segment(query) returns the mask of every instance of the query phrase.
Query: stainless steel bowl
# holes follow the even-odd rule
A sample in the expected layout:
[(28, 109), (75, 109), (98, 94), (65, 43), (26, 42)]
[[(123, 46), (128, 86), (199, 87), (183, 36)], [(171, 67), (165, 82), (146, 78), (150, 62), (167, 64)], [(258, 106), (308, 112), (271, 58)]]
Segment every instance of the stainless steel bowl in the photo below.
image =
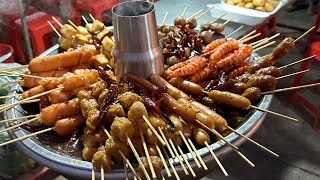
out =
[[(60, 153), (48, 146), (43, 144), (34, 138), (30, 138), (23, 141), (16, 142), (17, 147), (33, 159), (39, 163), (61, 173), (66, 176), (81, 179), (91, 179), (91, 170), (92, 166), (91, 162), (75, 159)], [(237, 129), (237, 131), (250, 137), (255, 133), (262, 123), (265, 117), (265, 113), (255, 110), (251, 110), (245, 117), (244, 121)], [(223, 159), (224, 155), (231, 151), (231, 148), (221, 141), (209, 145), (216, 154), (219, 159)], [(209, 169), (215, 167), (216, 163), (207, 148), (202, 148), (197, 150)], [(124, 179), (125, 177), (123, 167), (114, 167), (111, 173), (105, 174), (105, 178), (116, 179)], [(208, 174), (210, 170), (206, 171), (197, 167), (190, 153), (186, 154), (186, 155), (189, 160), (192, 167), (197, 175), (197, 179), (201, 178)], [(6, 119), (24, 116), (20, 112), (24, 110), (19, 106), (14, 109), (8, 110), (5, 114)], [(246, 140), (234, 133), (232, 133), (225, 138), (234, 144), (234, 145), (239, 146)], [(272, 95), (265, 95), (257, 106), (263, 109), (267, 109), (271, 103)], [(9, 131), (9, 135), (14, 139), (29, 134), (26, 130), (19, 128), (14, 131)], [(186, 177), (176, 158), (174, 165), (181, 178), (192, 179), (191, 175)], [(41, 56), (52, 55), (58, 53), (58, 45), (55, 45), (40, 55)], [(19, 85), (14, 85), (10, 94), (18, 93), (15, 91), (20, 88)], [(5, 103), (12, 103), (18, 100), (14, 98), (8, 98)], [(100, 177), (100, 173), (96, 172), (97, 177)], [(163, 174), (167, 177), (164, 169)], [(254, 54), (255, 59), (259, 57)], [(137, 169), (137, 164), (134, 165)]]

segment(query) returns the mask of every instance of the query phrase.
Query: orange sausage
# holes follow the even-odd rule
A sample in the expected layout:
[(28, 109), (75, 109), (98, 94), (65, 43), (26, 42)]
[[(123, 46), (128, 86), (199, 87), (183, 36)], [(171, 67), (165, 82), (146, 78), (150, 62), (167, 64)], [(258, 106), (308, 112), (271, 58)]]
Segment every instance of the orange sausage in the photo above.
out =
[(62, 78), (60, 77), (46, 77), (48, 78), (44, 78), (38, 81), (39, 84), (46, 90), (50, 90), (58, 87), (58, 84), (59, 86), (62, 82)]
[(213, 90), (209, 92), (208, 96), (214, 100), (214, 101), (232, 106), (238, 108), (242, 109), (246, 109), (246, 110), (250, 109), (251, 104), (250, 100), (243, 96), (229, 92), (225, 91), (223, 91)]
[(27, 98), (41, 93), (45, 91), (46, 90), (42, 87), (44, 86), (39, 85), (37, 86), (32, 88), (22, 93), (22, 99), (26, 99)]
[(54, 104), (63, 102), (67, 101), (71, 98), (77, 96), (78, 92), (86, 88), (87, 87), (82, 86), (82, 87), (77, 88), (70, 91), (62, 90), (58, 90), (50, 93), (49, 96), (49, 100), (51, 104)]
[(193, 136), (196, 141), (198, 145), (203, 146), (205, 146), (205, 142), (208, 142), (206, 143), (210, 144), (210, 138), (207, 132), (204, 130), (200, 128), (195, 125), (193, 125), (192, 128), (193, 132)]
[(198, 94), (202, 93), (203, 90), (201, 86), (193, 82), (185, 80), (179, 77), (174, 77), (169, 80), (169, 83), (178, 88), (184, 91), (188, 92), (192, 94)]
[(78, 49), (74, 51), (69, 51), (62, 53), (61, 53), (54, 55), (42, 57), (38, 57), (31, 60), (29, 64), (29, 68), (30, 72), (34, 73), (39, 72), (48, 71), (57, 69), (70, 67), (75, 66), (82, 64), (90, 64), (93, 60), (93, 56), (92, 52), (88, 50), (84, 51)]
[[(61, 77), (68, 72), (74, 72), (74, 70), (79, 69), (87, 69), (90, 67), (86, 64), (83, 64), (78, 66), (66, 68), (60, 69), (58, 69), (47, 71), (35, 73), (31, 73), (30, 75), (44, 77)], [(26, 76), (23, 78), (24, 84), (24, 86), (30, 88), (34, 87), (40, 84), (38, 82), (39, 80), (39, 78), (35, 78)]]
[(92, 69), (88, 69), (84, 70), (82, 69), (78, 69), (73, 73), (68, 73), (63, 76), (62, 79), (64, 90), (72, 90), (75, 88), (81, 87), (82, 86), (86, 86), (93, 83), (97, 82), (99, 79), (99, 75), (97, 71), (97, 70)]
[(81, 115), (70, 116), (70, 117), (58, 120), (55, 124), (55, 129), (54, 129), (57, 133), (58, 135), (63, 136), (67, 136), (72, 134), (80, 125), (85, 123), (86, 119), (85, 117), (80, 114)]
[(76, 98), (69, 101), (61, 103), (55, 104), (53, 104), (47, 107), (42, 109), (40, 114), (39, 117), (42, 122), (46, 125), (53, 125), (55, 124), (57, 120), (61, 119), (75, 115), (81, 114), (81, 110), (79, 102), (80, 101)]

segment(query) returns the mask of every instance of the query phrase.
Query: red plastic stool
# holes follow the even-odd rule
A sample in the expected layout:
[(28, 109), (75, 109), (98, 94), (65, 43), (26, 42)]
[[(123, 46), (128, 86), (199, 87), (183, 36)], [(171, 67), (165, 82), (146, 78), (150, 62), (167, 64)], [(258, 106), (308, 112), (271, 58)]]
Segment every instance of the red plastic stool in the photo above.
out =
[[(42, 12), (37, 12), (27, 17), (26, 18), (27, 24), (34, 55), (34, 56), (38, 56), (39, 55), (46, 50), (46, 44), (48, 48), (51, 44), (52, 46), (50, 35), (50, 33), (54, 31), (48, 23), (47, 21), (50, 21), (56, 28), (60, 28), (56, 22), (52, 19), (52, 15)], [(17, 44), (18, 45), (17, 49), (19, 49), (18, 54), (19, 60), (21, 60), (24, 65), (25, 61), (25, 54), (23, 50), (22, 35), (20, 31), (18, 31), (22, 29), (21, 19), (19, 19), (14, 22), (15, 34), (15, 41), (18, 42), (22, 42)], [(62, 22), (62, 21), (60, 17), (56, 17), (58, 20)]]
[(118, 0), (107, 0), (109, 1), (103, 0), (76, 0), (75, 5), (75, 7), (79, 17), (80, 17), (80, 13), (81, 11), (85, 11), (93, 15), (94, 18), (102, 22), (103, 22), (102, 14), (106, 11), (111, 9), (112, 7), (118, 3)]
[(11, 46), (7, 44), (0, 44), (0, 58), (6, 56), (6, 60), (1, 63), (13, 63), (14, 61), (14, 56), (13, 58), (14, 51), (12, 47), (13, 46)]

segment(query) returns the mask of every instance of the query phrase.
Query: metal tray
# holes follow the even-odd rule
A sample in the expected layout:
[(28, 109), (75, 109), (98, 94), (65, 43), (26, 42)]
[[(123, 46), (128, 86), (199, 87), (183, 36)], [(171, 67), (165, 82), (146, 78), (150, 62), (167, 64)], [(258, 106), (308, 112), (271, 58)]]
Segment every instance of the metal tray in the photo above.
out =
[[(75, 159), (60, 153), (48, 146), (43, 144), (34, 138), (29, 138), (22, 141), (19, 141), (15, 143), (20, 150), (39, 163), (61, 173), (67, 177), (81, 179), (90, 179), (92, 166), (91, 162)], [(265, 113), (255, 110), (251, 110), (245, 117), (244, 122), (235, 130), (250, 137), (255, 133), (262, 123), (265, 117)], [(231, 151), (231, 148), (222, 141), (219, 141), (210, 145), (211, 148), (216, 154), (219, 159), (223, 159), (224, 155)], [(207, 148), (200, 148), (198, 151), (209, 169), (215, 167), (216, 163)], [(191, 154), (187, 153), (186, 155), (192, 167), (197, 175), (196, 180), (208, 174), (210, 170), (198, 169)], [(120, 167), (114, 167), (111, 173), (105, 174), (105, 178), (112, 179), (125, 179), (124, 170)], [(6, 119), (19, 117), (23, 116), (21, 106), (18, 106), (9, 110), (4, 113)], [(246, 140), (243, 138), (234, 133), (232, 133), (225, 138), (235, 145), (239, 146)], [(273, 95), (265, 95), (257, 105), (259, 108), (267, 109), (271, 103)], [(20, 128), (8, 132), (12, 139), (27, 135), (29, 131)], [(192, 176), (186, 176), (178, 162), (177, 158), (175, 158), (174, 163), (176, 170), (181, 178), (192, 179)], [(58, 53), (58, 46), (57, 44), (40, 55), (40, 57), (56, 54)], [(16, 94), (18, 89), (22, 87), (15, 85), (9, 94)], [(17, 101), (15, 98), (10, 98), (6, 100), (6, 104)], [(96, 172), (97, 179), (100, 177), (100, 173)], [(165, 176), (167, 178), (165, 169), (162, 172)], [(258, 58), (257, 54), (253, 54), (254, 58)], [(138, 169), (138, 163), (133, 165)], [(128, 174), (132, 177), (131, 173)]]

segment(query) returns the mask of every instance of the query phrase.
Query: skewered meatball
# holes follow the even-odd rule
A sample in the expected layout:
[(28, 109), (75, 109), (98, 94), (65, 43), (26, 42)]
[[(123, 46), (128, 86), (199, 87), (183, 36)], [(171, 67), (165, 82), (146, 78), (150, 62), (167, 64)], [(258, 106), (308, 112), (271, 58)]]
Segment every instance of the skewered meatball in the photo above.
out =
[(206, 31), (210, 30), (211, 24), (210, 22), (205, 22), (201, 24), (200, 29), (202, 31)]
[(212, 23), (210, 27), (211, 30), (214, 31), (215, 34), (221, 34), (225, 27), (224, 26), (222, 23)]
[(93, 86), (92, 92), (92, 96), (96, 99), (100, 98), (99, 97), (99, 96), (103, 90), (107, 88), (107, 83), (106, 85), (105, 81), (99, 81), (99, 83), (98, 81), (94, 87)]
[(101, 167), (102, 166), (105, 172), (106, 173), (111, 172), (111, 168), (112, 164), (111, 156), (106, 154), (105, 148), (104, 147), (100, 147), (96, 153), (94, 154), (92, 159), (92, 163), (95, 168), (100, 169)]
[(174, 24), (175, 26), (179, 25), (182, 26), (186, 25), (187, 22), (186, 19), (182, 18), (184, 17), (179, 16), (174, 19)]
[(269, 66), (271, 67), (262, 68), (258, 70), (255, 74), (258, 75), (270, 75), (274, 77), (279, 77), (282, 73), (280, 69), (274, 66)]
[[(160, 174), (163, 167), (163, 163), (161, 159), (157, 156), (150, 156), (151, 162), (153, 166), (154, 170), (157, 176), (158, 175)], [(142, 163), (146, 170), (149, 175), (151, 176), (151, 172), (149, 164), (146, 157), (142, 156), (144, 157), (141, 157), (141, 159)], [(144, 174), (140, 165), (139, 164), (139, 168), (140, 174)]]
[(258, 100), (261, 96), (261, 92), (260, 88), (255, 87), (251, 87), (247, 89), (246, 89), (242, 95), (243, 96), (249, 99), (251, 102), (254, 101)]
[(193, 17), (189, 18), (188, 17), (186, 24), (187, 22), (188, 27), (191, 29), (192, 29), (196, 28), (197, 24), (197, 19)]
[(119, 99), (121, 104), (125, 109), (129, 109), (135, 102), (140, 101), (141, 103), (142, 99), (138, 94), (131, 92), (126, 92), (118, 96)]
[(86, 90), (82, 90), (78, 92), (80, 93), (77, 94), (78, 99), (80, 100), (84, 99), (88, 99), (92, 98), (91, 91)]
[(112, 137), (108, 139), (107, 140), (105, 145), (106, 153), (111, 155), (114, 160), (118, 163), (122, 163), (123, 161), (123, 159), (118, 150), (120, 150), (128, 160), (129, 159), (131, 158), (131, 152), (127, 145), (123, 142), (118, 140), (116, 140)]
[(116, 116), (121, 117), (125, 117), (126, 115), (126, 114), (122, 106), (123, 105), (121, 105), (117, 103), (118, 104), (114, 104), (110, 105), (109, 109), (108, 110), (108, 118), (113, 120)]
[(80, 102), (80, 104), (83, 116), (86, 116), (84, 117), (88, 118), (88, 114), (90, 110), (95, 109), (97, 109), (98, 105), (97, 101), (94, 99), (82, 99)]
[(84, 147), (82, 151), (82, 155), (83, 159), (87, 161), (91, 161), (93, 156), (98, 150), (98, 148), (92, 147)]
[(208, 31), (204, 31), (199, 34), (199, 38), (202, 39), (205, 44), (209, 44), (212, 40), (212, 34)]
[(135, 129), (133, 123), (126, 118), (124, 117), (116, 117), (115, 116), (114, 121), (111, 126), (111, 134), (113, 137), (117, 137), (120, 141), (126, 142), (127, 141), (127, 137), (132, 138), (135, 133)]
[[(143, 117), (144, 115), (148, 120), (148, 113), (146, 109), (146, 108), (142, 102), (136, 101), (138, 102), (133, 103), (128, 112), (128, 119), (137, 127), (144, 133), (142, 134), (146, 134), (148, 127), (148, 126), (144, 120)], [(137, 131), (137, 135), (139, 134)]]

